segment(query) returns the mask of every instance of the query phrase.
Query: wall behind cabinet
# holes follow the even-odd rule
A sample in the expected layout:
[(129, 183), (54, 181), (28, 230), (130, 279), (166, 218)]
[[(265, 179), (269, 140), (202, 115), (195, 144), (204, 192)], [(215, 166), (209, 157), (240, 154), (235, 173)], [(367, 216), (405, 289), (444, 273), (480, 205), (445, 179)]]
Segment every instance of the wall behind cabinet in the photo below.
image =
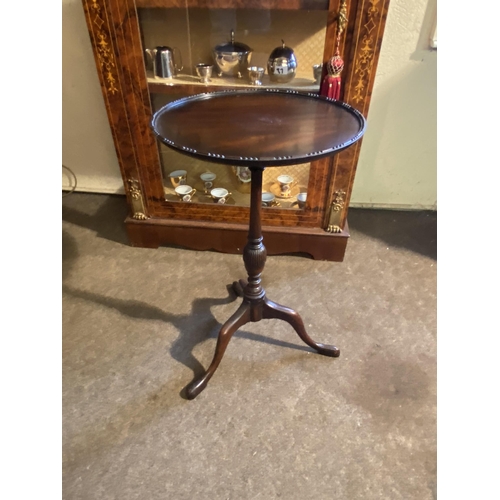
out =
[(437, 188), (437, 50), (430, 50), (430, 40), (433, 35), (436, 12), (436, 0), (391, 0), (370, 108), (367, 131), (363, 140), (350, 206), (370, 206), (399, 208), (436, 208)]
[[(63, 0), (62, 47), (63, 78), (62, 85), (63, 92), (62, 97), (62, 162), (77, 175), (78, 190), (105, 193), (123, 192), (123, 184), (97, 73), (81, 0)], [(68, 185), (69, 179), (63, 169), (63, 186)]]

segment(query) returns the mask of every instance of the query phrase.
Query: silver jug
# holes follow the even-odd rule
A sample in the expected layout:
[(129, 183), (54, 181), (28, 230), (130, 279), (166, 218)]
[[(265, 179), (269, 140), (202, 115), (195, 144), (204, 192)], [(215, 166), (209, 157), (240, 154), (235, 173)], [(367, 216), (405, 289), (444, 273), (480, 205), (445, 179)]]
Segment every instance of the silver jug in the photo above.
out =
[[(151, 57), (153, 64), (153, 71), (155, 78), (173, 78), (177, 73), (183, 69), (181, 51), (177, 48), (172, 48), (165, 46), (159, 46), (154, 49), (145, 49), (146, 53)], [(176, 50), (178, 52), (180, 63), (180, 67), (177, 66), (174, 54)]]

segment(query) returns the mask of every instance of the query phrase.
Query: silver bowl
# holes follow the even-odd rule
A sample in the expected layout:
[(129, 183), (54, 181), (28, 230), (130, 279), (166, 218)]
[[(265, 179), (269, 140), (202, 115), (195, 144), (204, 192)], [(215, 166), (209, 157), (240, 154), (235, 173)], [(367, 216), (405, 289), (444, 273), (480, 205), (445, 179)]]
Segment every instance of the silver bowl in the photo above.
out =
[(231, 34), (231, 42), (217, 45), (213, 50), (213, 56), (217, 69), (218, 76), (236, 76), (241, 79), (244, 73), (245, 74), (251, 59), (252, 49), (243, 43), (234, 42), (234, 32), (232, 29)]

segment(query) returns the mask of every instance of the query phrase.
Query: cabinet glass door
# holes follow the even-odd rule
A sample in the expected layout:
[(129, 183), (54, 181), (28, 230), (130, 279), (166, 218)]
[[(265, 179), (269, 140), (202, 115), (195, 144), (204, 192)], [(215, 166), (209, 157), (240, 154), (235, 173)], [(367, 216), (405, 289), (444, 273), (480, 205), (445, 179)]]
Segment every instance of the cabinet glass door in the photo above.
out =
[[(294, 2), (275, 0), (271, 1), (257, 0), (251, 3), (258, 8), (235, 8), (247, 2), (218, 0), (136, 0), (144, 61), (153, 113), (171, 101), (194, 94), (232, 88), (280, 88), (319, 93), (320, 81), (314, 66), (322, 63), (326, 32), (328, 1), (305, 0), (296, 4), (306, 8), (289, 8)], [(228, 205), (249, 206), (251, 173), (248, 168), (204, 162), (179, 153), (158, 142), (162, 173), (165, 201), (175, 203), (220, 203), (220, 192), (213, 193), (212, 189), (223, 188), (229, 193), (222, 201)], [(297, 210), (303, 209), (309, 182), (310, 163), (286, 167), (268, 168), (264, 171), (263, 186), (263, 205), (271, 209), (276, 207)], [(186, 188), (174, 189), (184, 185), (192, 187), (192, 192)], [(204, 8), (208, 4), (219, 8)], [(272, 9), (263, 7), (271, 5)]]

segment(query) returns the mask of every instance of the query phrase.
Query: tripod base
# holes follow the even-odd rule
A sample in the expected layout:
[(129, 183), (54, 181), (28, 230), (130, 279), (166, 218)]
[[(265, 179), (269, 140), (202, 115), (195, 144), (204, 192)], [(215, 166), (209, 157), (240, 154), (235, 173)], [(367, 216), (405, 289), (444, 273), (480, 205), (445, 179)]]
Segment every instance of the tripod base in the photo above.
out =
[(273, 302), (266, 298), (265, 292), (261, 284), (261, 275), (263, 271), (266, 259), (266, 251), (263, 241), (261, 226), (262, 188), (262, 177), (264, 166), (254, 166), (250, 168), (252, 174), (251, 182), (250, 216), (248, 242), (243, 251), (243, 259), (248, 275), (248, 281), (242, 280), (233, 283), (233, 288), (238, 295), (243, 297), (243, 302), (238, 309), (222, 327), (219, 333), (215, 353), (212, 361), (205, 373), (186, 387), (186, 395), (188, 399), (193, 399), (205, 388), (221, 361), (228, 344), (233, 334), (243, 325), (250, 322), (257, 322), (263, 319), (280, 319), (289, 323), (304, 342), (319, 353), (327, 356), (336, 357), (340, 355), (339, 349), (334, 346), (325, 345), (315, 342), (307, 333), (300, 315), (291, 309)]
[[(301, 339), (308, 345), (320, 354), (332, 357), (338, 357), (341, 351), (336, 347), (315, 342), (307, 333), (300, 315), (295, 311), (287, 307), (275, 303), (268, 299), (265, 296), (260, 299), (251, 301), (244, 298), (242, 303), (238, 309), (222, 327), (219, 333), (215, 353), (212, 361), (209, 367), (203, 375), (187, 386), (186, 391), (186, 395), (188, 399), (193, 399), (204, 390), (220, 363), (230, 340), (233, 334), (243, 325), (250, 322), (257, 322), (263, 319), (280, 319), (289, 323), (295, 330)], [(238, 295), (242, 296), (247, 283), (243, 280), (233, 283), (233, 288)]]

